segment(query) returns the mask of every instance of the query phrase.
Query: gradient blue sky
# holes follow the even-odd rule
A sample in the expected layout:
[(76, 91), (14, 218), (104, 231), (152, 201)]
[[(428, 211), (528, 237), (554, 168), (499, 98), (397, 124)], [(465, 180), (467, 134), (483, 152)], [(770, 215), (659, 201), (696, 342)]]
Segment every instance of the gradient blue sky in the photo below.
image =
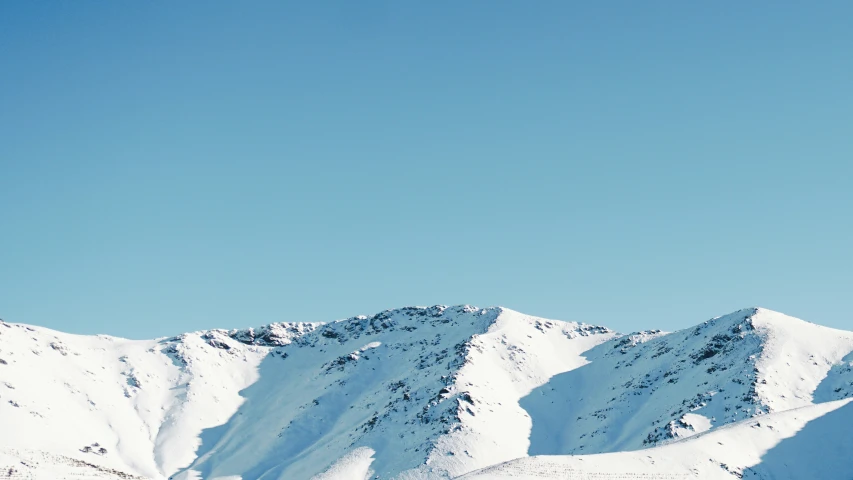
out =
[(143, 338), (213, 327), (233, 328), (270, 322), (330, 320), (407, 305), (452, 304), (501, 305), (539, 316), (604, 324), (623, 331), (651, 328), (676, 329), (746, 306), (764, 306), (830, 326), (853, 329), (853, 2), (403, 1), (321, 2), (0, 2), (0, 318), (70, 331)]

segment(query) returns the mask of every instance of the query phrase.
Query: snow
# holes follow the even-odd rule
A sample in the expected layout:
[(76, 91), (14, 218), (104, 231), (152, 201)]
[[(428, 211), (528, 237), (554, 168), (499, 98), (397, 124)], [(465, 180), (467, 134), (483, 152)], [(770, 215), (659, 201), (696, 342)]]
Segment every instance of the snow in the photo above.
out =
[(692, 413), (687, 413), (679, 421), (684, 427), (676, 429), (676, 437), (685, 438), (694, 434), (704, 432), (710, 430), (712, 426), (712, 423), (710, 419), (704, 416)]
[[(766, 479), (833, 479), (852, 478), (853, 465), (848, 456), (853, 443), (848, 433), (853, 417), (853, 403), (848, 399), (765, 415), (758, 419), (745, 420), (680, 441), (649, 449), (593, 455), (534, 456), (515, 460), (481, 470), (461, 477), (466, 480), (479, 480), (509, 478), (516, 479), (580, 479), (609, 474), (601, 478), (730, 479), (741, 478)], [(831, 433), (829, 438), (820, 439), (821, 433)], [(832, 417), (842, 421), (826, 421)]]
[[(267, 353), (263, 348), (244, 345), (220, 332), (187, 334), (171, 339), (133, 341), (101, 335), (91, 337), (71, 335), (37, 327), (4, 323), (0, 327), (0, 357), (5, 363), (0, 374), (0, 430), (15, 435), (0, 435), (0, 446), (48, 452), (151, 478), (162, 478), (193, 461), (202, 430), (227, 421), (243, 400), (239, 391), (257, 380), (257, 366)], [(216, 338), (232, 350), (210, 347), (204, 335)], [(80, 452), (94, 443), (107, 450), (105, 454)]]
[(210, 444), (217, 456), (203, 456), (189, 468), (210, 476), (241, 472), (249, 476), (266, 475), (272, 478), (307, 478), (318, 473), (333, 458), (340, 458), (355, 447), (366, 446), (376, 451), (372, 467), (382, 479), (403, 473), (420, 474), (425, 471), (459, 474), (499, 461), (505, 461), (526, 453), (531, 419), (518, 404), (518, 399), (559, 371), (583, 364), (581, 352), (612, 337), (613, 333), (599, 327), (538, 319), (500, 308), (485, 309), (463, 306), (397, 310), (328, 325), (296, 341), (283, 361), (274, 356), (259, 367), (261, 380), (245, 391), (246, 403), (238, 412), (239, 421), (226, 425)]
[(786, 410), (810, 404), (814, 401), (813, 394), (835, 365), (839, 365), (853, 349), (853, 334), (814, 324), (765, 309), (758, 309), (752, 320), (757, 331), (764, 337), (764, 350), (756, 366), (759, 372), (756, 390), (772, 411)]
[(311, 480), (365, 480), (369, 478), (373, 472), (370, 468), (373, 458), (374, 451), (367, 447), (360, 447), (353, 450), (340, 459), (325, 471), (311, 478)]
[(587, 363), (582, 353), (612, 338), (616, 333), (603, 328), (572, 323), (549, 321), (505, 309), (486, 333), (474, 337), (468, 363), (461, 368), (457, 375), (456, 388), (469, 392), (474, 402), (461, 401), (459, 414), (463, 427), (439, 438), (427, 462), (433, 468), (455, 476), (474, 469), (526, 455), (530, 444), (529, 439), (532, 423), (530, 416), (519, 404), (519, 400), (556, 374), (577, 368)]
[(600, 326), (538, 318), (500, 307), (407, 307), (328, 323), (282, 323), (242, 330), (211, 330), (139, 342), (107, 336), (82, 336), (0, 321), (0, 478), (83, 478), (364, 480), (369, 478), (411, 480), (462, 478), (588, 478), (595, 475), (663, 474), (676, 478), (853, 478), (849, 429), (853, 423), (853, 333), (823, 327), (765, 309), (744, 309), (677, 332), (648, 331), (622, 335)]

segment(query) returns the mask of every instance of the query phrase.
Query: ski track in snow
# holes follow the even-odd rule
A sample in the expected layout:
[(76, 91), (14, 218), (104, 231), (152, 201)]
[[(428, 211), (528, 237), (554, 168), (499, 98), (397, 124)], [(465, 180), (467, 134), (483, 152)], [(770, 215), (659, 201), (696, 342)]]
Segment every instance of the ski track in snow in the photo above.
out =
[(512, 478), (853, 478), (849, 429), (853, 422), (853, 334), (816, 325), (764, 309), (744, 309), (674, 333), (651, 331), (622, 335), (600, 326), (543, 319), (500, 308), (408, 307), (329, 323), (278, 323), (254, 329), (201, 331), (144, 342), (104, 336), (82, 336), (0, 321), (0, 478), (53, 479), (65, 478), (363, 480), (367, 478), (410, 480)]

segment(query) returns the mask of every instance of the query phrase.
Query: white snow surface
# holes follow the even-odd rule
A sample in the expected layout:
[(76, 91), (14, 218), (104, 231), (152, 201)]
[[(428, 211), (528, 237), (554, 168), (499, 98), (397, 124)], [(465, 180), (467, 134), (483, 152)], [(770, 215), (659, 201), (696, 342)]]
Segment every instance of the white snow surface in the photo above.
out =
[(853, 333), (827, 328), (764, 309), (744, 309), (674, 333), (651, 331), (622, 335), (601, 326), (537, 318), (499, 307), (407, 307), (328, 323), (280, 323), (247, 330), (212, 330), (147, 341), (68, 334), (33, 326), (0, 322), (0, 479), (118, 478), (251, 480), (256, 479), (322, 480), (498, 478), (853, 478), (853, 435)]
[(375, 452), (371, 449), (367, 447), (358, 447), (337, 461), (325, 471), (311, 478), (311, 480), (366, 480), (371, 476), (373, 472), (370, 468), (373, 460), (372, 456)]

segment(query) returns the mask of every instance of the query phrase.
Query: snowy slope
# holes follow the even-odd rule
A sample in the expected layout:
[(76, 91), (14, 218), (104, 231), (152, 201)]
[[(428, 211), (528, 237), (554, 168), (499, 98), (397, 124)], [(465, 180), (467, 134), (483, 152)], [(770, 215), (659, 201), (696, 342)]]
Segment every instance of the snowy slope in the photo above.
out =
[(526, 454), (531, 421), (517, 400), (556, 373), (585, 363), (580, 354), (614, 335), (602, 327), (537, 319), (504, 309), (479, 309), (471, 307), (433, 307), (426, 309), (403, 309), (329, 324), (272, 353), (260, 368), (261, 380), (242, 393), (247, 399), (231, 423), (203, 435), (202, 453), (191, 469), (210, 479), (241, 474), (248, 478), (307, 478), (320, 473), (330, 460), (343, 457), (356, 447), (370, 447), (374, 452), (371, 468), (383, 479), (406, 471), (464, 473), (480, 467)]
[(370, 478), (415, 480), (447, 478), (588, 478), (591, 472), (640, 472), (706, 478), (809, 478), (808, 449), (828, 452), (822, 478), (844, 478), (848, 434), (853, 406), (845, 400), (853, 396), (853, 333), (830, 329), (762, 309), (745, 309), (675, 333), (652, 331), (622, 336), (604, 327), (532, 317), (503, 308), (408, 307), (329, 323), (272, 324), (258, 329), (205, 331), (149, 341), (71, 335), (31, 326), (0, 322), (0, 478), (113, 478), (362, 480)]
[(686, 439), (649, 449), (592, 455), (563, 455), (526, 457), (487, 468), (461, 477), (466, 480), (509, 479), (543, 479), (579, 480), (593, 478), (628, 478), (681, 479), (697, 478), (713, 480), (750, 479), (802, 480), (807, 479), (853, 479), (853, 462), (849, 456), (853, 448), (853, 438), (849, 433), (853, 420), (853, 403), (847, 399), (768, 414), (758, 419), (745, 420)]
[(833, 366), (853, 349), (853, 334), (819, 326), (763, 309), (748, 309), (707, 321), (696, 327), (665, 335), (645, 333), (619, 337), (584, 354), (591, 363), (587, 367), (560, 374), (520, 403), (534, 418), (530, 454), (563, 454), (598, 453), (639, 449), (677, 438), (683, 438), (715, 427), (758, 415), (812, 404), (812, 394)]
[[(238, 391), (257, 380), (257, 366), (267, 353), (269, 347), (243, 344), (222, 331), (187, 334), (175, 338), (147, 341), (132, 341), (106, 336), (89, 337), (66, 334), (42, 328), (2, 322), (0, 328), (0, 451), (9, 454), (9, 449), (47, 452), (150, 478), (161, 478), (194, 460), (201, 430), (226, 422), (242, 401)], [(313, 328), (312, 324), (286, 325), (270, 325), (266, 330), (281, 333), (273, 339), (286, 344), (290, 337)], [(230, 332), (242, 340), (250, 331)], [(228, 350), (211, 346), (219, 343), (232, 346)]]

